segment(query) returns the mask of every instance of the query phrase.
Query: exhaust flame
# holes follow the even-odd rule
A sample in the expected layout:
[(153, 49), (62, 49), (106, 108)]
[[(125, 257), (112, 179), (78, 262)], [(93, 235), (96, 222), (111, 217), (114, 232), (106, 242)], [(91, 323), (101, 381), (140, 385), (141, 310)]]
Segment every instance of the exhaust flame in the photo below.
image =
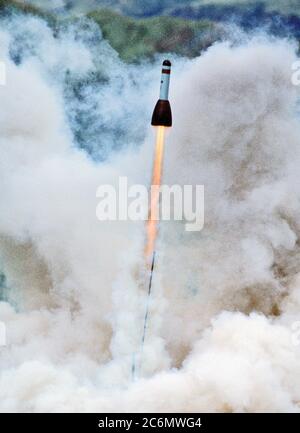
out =
[(157, 130), (155, 152), (153, 170), (151, 185), (151, 198), (150, 205), (149, 214), (146, 226), (147, 238), (146, 246), (145, 251), (145, 255), (147, 267), (151, 266), (152, 259), (155, 247), (156, 240), (158, 231), (159, 209), (159, 192), (161, 184), (162, 174), (163, 158), (164, 150), (165, 128), (164, 126), (158, 126)]

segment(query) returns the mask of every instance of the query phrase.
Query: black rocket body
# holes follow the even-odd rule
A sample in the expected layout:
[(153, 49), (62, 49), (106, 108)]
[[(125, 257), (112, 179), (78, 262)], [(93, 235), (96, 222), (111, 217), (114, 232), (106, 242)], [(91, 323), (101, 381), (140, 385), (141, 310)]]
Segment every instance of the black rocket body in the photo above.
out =
[(162, 67), (161, 81), (160, 90), (160, 97), (156, 104), (153, 112), (151, 124), (154, 126), (161, 126), (172, 127), (172, 115), (171, 108), (169, 100), (169, 88), (171, 69), (171, 62), (168, 60), (164, 60)]

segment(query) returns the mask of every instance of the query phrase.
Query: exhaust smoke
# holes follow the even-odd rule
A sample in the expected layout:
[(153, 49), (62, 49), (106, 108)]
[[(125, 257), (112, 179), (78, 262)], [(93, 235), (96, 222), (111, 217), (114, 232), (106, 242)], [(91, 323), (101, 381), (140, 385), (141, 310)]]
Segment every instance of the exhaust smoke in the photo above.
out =
[[(71, 27), (56, 39), (42, 20), (18, 16), (3, 22), (0, 38), (1, 58), (7, 65), (7, 85), (0, 88), (2, 107), (0, 111), (0, 244), (1, 284), (0, 321), (6, 324), (6, 346), (0, 348), (0, 410), (34, 412), (87, 411), (299, 411), (300, 391), (299, 349), (292, 331), (300, 310), (299, 264), (300, 202), (299, 172), (300, 158), (297, 88), (290, 83), (291, 67), (296, 58), (296, 46), (288, 41), (270, 39), (266, 36), (254, 37), (239, 44), (219, 43), (195, 60), (176, 59), (172, 105), (175, 122), (165, 160), (164, 182), (171, 184), (204, 184), (206, 193), (205, 227), (201, 232), (187, 233), (182, 222), (161, 223), (159, 244), (160, 256), (156, 263), (155, 294), (151, 301), (151, 320), (143, 353), (144, 378), (131, 383), (130, 370), (134, 349), (140, 340), (136, 328), (143, 320), (145, 296), (139, 289), (143, 249), (144, 224), (121, 221), (99, 223), (95, 216), (97, 186), (102, 183), (116, 185), (120, 175), (127, 175), (130, 182), (148, 184), (151, 171), (152, 137), (146, 126), (151, 112), (151, 99), (155, 93), (155, 77), (160, 58), (154, 65), (125, 66), (101, 37), (94, 45)], [(69, 81), (91, 77), (99, 68), (103, 77), (99, 82), (86, 81), (78, 101)], [(88, 112), (95, 113), (95, 119), (88, 118), (93, 132), (83, 146), (80, 137), (87, 124), (75, 120), (80, 109), (83, 120)], [(16, 38), (19, 42), (18, 53), (12, 49)]]

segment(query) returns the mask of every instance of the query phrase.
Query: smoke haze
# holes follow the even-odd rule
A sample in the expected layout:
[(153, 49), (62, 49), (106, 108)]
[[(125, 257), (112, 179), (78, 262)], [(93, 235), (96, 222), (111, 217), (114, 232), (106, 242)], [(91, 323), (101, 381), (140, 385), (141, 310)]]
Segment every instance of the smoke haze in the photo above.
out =
[(143, 265), (144, 223), (99, 222), (95, 216), (97, 187), (102, 184), (118, 185), (119, 175), (128, 176), (129, 182), (147, 184), (150, 180), (154, 137), (149, 121), (157, 93), (161, 58), (150, 64), (124, 65), (96, 28), (86, 21), (70, 26), (54, 37), (45, 23), (39, 19), (16, 16), (2, 22), (0, 38), (1, 58), (7, 66), (7, 85), (0, 87), (2, 107), (0, 111), (0, 265), (2, 275), (0, 318), (7, 325), (7, 347), (0, 347), (0, 411), (69, 411), (299, 411), (300, 393), (299, 347), (292, 342), (292, 327), (300, 313), (300, 249), (299, 118), (297, 114), (297, 88), (291, 84), (291, 65), (296, 59), (296, 44), (261, 36), (242, 38), (241, 43), (219, 42), (196, 60), (175, 59), (171, 90), (174, 124), (166, 143), (164, 182), (168, 184), (203, 184), (205, 188), (205, 228), (200, 233), (186, 233), (182, 222), (162, 222), (148, 333), (143, 354), (143, 369), (134, 383), (131, 376), (132, 357), (139, 344), (146, 298), (140, 270)]

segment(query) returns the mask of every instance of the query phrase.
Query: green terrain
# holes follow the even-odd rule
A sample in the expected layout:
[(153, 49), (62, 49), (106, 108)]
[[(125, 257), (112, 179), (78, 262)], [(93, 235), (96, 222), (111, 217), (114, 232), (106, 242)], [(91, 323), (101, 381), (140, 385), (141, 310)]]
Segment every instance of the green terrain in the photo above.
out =
[[(127, 62), (134, 62), (146, 58), (150, 58), (157, 53), (170, 52), (190, 57), (194, 57), (218, 38), (221, 32), (220, 26), (207, 20), (190, 20), (165, 16), (140, 19), (136, 19), (122, 15), (109, 9), (99, 9), (84, 15), (84, 17), (91, 19), (99, 25), (102, 31), (104, 38), (108, 40), (110, 44), (119, 54), (122, 59)], [(67, 15), (55, 14), (32, 5), (24, 4), (14, 0), (0, 0), (0, 9), (1, 13), (22, 12), (39, 16), (47, 20), (50, 26), (57, 28), (75, 20), (82, 19), (82, 15), (78, 16), (73, 14)]]
[(218, 26), (215, 24), (206, 20), (197, 21), (168, 17), (158, 17), (142, 19), (136, 19), (125, 17), (110, 10), (101, 10), (87, 14), (89, 17), (99, 24), (105, 38), (110, 42), (111, 46), (119, 52), (122, 58), (126, 61), (134, 61), (141, 57), (150, 57), (157, 53), (168, 52), (172, 52), (183, 55), (193, 57), (213, 42), (218, 37)]
[[(101, 29), (104, 37), (126, 62), (135, 62), (147, 58), (151, 58), (157, 53), (174, 53), (189, 57), (197, 56), (202, 51), (224, 35), (225, 27), (230, 20), (231, 14), (236, 14), (246, 30), (264, 26), (273, 23), (273, 34), (283, 36), (287, 35), (300, 39), (300, 0), (276, 0), (272, 1), (242, 0), (188, 0), (184, 1), (170, 0), (130, 0), (126, 1), (114, 0), (53, 0), (46, 1), (36, 0), (0, 0), (0, 14), (4, 14), (18, 11), (39, 16), (45, 19), (51, 27), (58, 29), (69, 22), (84, 18), (88, 18), (96, 22)], [(278, 14), (285, 21), (283, 25), (278, 25)]]

